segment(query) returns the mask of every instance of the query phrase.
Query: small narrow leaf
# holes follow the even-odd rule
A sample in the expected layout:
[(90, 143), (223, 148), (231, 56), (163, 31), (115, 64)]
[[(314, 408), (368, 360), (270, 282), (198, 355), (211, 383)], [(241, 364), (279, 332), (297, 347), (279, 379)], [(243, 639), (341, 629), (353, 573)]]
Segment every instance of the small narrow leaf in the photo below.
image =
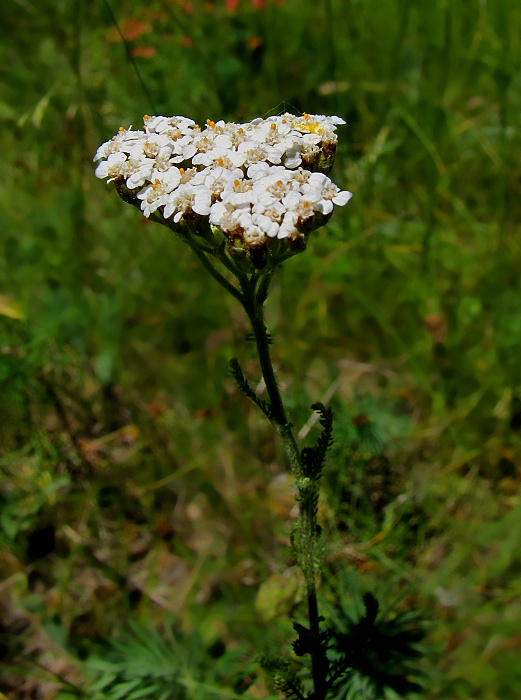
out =
[(270, 404), (257, 396), (256, 394), (250, 386), (243, 373), (237, 358), (232, 358), (229, 363), (231, 374), (235, 380), (240, 390), (257, 405), (266, 416), (271, 420), (273, 416)]
[(332, 437), (332, 430), (333, 414), (331, 409), (327, 408), (319, 402), (312, 405), (313, 410), (321, 415), (320, 424), (323, 428), (315, 446), (304, 448), (301, 453), (305, 476), (316, 481), (320, 478), (327, 451), (333, 442)]

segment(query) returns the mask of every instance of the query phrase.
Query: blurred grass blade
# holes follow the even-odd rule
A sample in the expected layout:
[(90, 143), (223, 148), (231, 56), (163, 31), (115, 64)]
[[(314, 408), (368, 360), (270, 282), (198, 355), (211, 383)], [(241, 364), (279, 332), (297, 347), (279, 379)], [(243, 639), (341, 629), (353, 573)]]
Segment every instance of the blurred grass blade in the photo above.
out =
[(19, 303), (11, 297), (6, 295), (0, 295), (0, 315), (10, 318), (15, 319), (24, 319), (25, 315), (22, 311)]

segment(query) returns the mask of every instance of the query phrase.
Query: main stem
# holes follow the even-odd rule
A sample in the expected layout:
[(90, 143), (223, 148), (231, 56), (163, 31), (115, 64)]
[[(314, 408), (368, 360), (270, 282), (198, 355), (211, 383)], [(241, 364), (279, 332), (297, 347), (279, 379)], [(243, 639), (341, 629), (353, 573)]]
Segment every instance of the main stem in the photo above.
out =
[(315, 561), (317, 534), (316, 514), (309, 495), (309, 481), (305, 475), (301, 457), (291, 425), (287, 417), (274, 371), (269, 348), (270, 342), (264, 320), (264, 294), (259, 298), (255, 293), (255, 286), (252, 281), (244, 279), (241, 284), (244, 299), (243, 304), (251, 323), (262, 372), (270, 402), (272, 418), (283, 440), (295, 480), (298, 494), (299, 514), (298, 561), (305, 580), (309, 623), (309, 629), (316, 643), (311, 654), (314, 689), (313, 700), (326, 700), (327, 684), (326, 680), (327, 666), (324, 652), (319, 643), (320, 627), (316, 587)]

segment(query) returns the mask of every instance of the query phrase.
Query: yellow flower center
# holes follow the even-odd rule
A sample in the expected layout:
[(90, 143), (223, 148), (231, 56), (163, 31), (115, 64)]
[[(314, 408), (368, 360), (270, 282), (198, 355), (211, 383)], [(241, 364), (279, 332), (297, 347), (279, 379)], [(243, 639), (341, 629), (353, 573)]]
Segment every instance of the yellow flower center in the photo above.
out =
[[(320, 134), (324, 133), (325, 129), (320, 123), (316, 122), (305, 123), (303, 122), (297, 122), (294, 127), (296, 129), (303, 132)], [(305, 120), (309, 115), (304, 115)]]

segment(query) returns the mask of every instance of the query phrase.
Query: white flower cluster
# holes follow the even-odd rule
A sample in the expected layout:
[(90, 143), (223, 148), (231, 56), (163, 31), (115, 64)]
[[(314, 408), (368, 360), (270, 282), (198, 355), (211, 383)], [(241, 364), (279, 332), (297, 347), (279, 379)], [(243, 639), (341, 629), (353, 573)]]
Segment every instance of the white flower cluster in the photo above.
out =
[(230, 240), (251, 249), (262, 248), (271, 238), (298, 240), (328, 217), (335, 205), (345, 205), (351, 197), (350, 192), (340, 190), (325, 174), (331, 167), (337, 143), (336, 125), (346, 123), (338, 117), (305, 114), (301, 117), (285, 114), (242, 124), (208, 121), (203, 129), (185, 117), (145, 116), (143, 131), (120, 129), (119, 133), (99, 148), (95, 156), (97, 177), (124, 185), (130, 197), (139, 200), (141, 210), (146, 217), (156, 212), (173, 225), (199, 217), (206, 217), (212, 225), (219, 227)]

